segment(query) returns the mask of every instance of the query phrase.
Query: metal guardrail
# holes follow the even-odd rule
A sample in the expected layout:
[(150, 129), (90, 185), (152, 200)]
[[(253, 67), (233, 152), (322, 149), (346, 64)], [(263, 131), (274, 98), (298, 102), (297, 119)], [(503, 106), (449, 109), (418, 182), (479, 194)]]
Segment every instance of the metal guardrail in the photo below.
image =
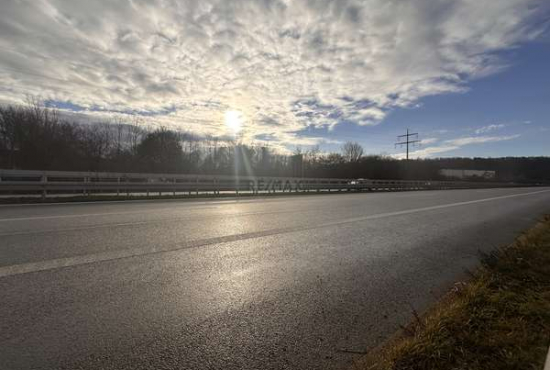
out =
[(148, 195), (152, 193), (177, 195), (177, 193), (200, 194), (242, 193), (252, 194), (286, 192), (377, 191), (392, 191), (438, 189), (485, 188), (521, 186), (513, 183), (446, 181), (371, 180), (355, 179), (275, 177), (249, 176), (233, 176), (158, 174), (132, 173), (45, 171), (19, 170), (0, 170), (0, 195), (39, 195), (46, 197), (51, 195), (114, 194), (119, 195), (144, 194)]

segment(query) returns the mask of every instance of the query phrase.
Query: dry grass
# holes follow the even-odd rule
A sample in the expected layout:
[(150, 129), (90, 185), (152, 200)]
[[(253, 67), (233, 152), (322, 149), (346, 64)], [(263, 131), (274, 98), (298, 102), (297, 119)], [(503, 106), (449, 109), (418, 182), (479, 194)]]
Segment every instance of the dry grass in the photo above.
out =
[(484, 256), (482, 266), (467, 283), (459, 283), (437, 304), (422, 317), (415, 314), (416, 320), (383, 347), (366, 356), (355, 368), (363, 370), (466, 369), (470, 370), (511, 369), (542, 369), (550, 340), (550, 216), (546, 216), (542, 222), (519, 237), (513, 245)]

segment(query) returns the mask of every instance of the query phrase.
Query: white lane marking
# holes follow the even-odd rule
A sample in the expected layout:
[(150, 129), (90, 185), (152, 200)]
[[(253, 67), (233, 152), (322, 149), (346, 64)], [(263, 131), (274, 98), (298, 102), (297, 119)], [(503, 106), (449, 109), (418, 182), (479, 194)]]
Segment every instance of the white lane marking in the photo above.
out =
[[(285, 196), (276, 196), (272, 199), (261, 198), (255, 199), (245, 199), (201, 201), (192, 201), (182, 202), (181, 206), (186, 210), (190, 210), (216, 208), (220, 205), (249, 203), (262, 202), (261, 203), (282, 201), (289, 198)], [(43, 219), (52, 219), (65, 218), (82, 217), (105, 216), (131, 214), (139, 214), (151, 211), (147, 209), (143, 210), (137, 211), (115, 212), (82, 214), (47, 216), (33, 216), (13, 218), (0, 218), (0, 222), (21, 221), (27, 221)], [(157, 200), (142, 200), (132, 201), (127, 201), (78, 202), (66, 203), (37, 204), (15, 205), (0, 205), (0, 207), (21, 206), (44, 206), (57, 205), (61, 206), (78, 205), (90, 205), (101, 204), (124, 203), (147, 202), (159, 201)], [(152, 209), (154, 211), (175, 210), (174, 206), (172, 205), (167, 207)], [(178, 200), (167, 200), (170, 202), (175, 202)], [(303, 195), (302, 199), (307, 196)]]
[(357, 222), (416, 213), (493, 201), (532, 195), (550, 192), (550, 189), (526, 193), (508, 195), (439, 205), (392, 212), (383, 213), (307, 226), (291, 227), (244, 234), (238, 234), (215, 238), (194, 241), (184, 245), (175, 245), (143, 247), (105, 252), (70, 257), (57, 259), (32, 262), (0, 267), (0, 278), (15, 275), (61, 268), (125, 258), (140, 256), (189, 248), (256, 238), (280, 234), (328, 227)]
[[(241, 203), (262, 202), (271, 202), (284, 200), (288, 199), (288, 194), (273, 194), (263, 193), (253, 197), (249, 195), (245, 195), (240, 197), (236, 196), (220, 197), (181, 198), (176, 198), (172, 199), (168, 198), (156, 199), (142, 199), (120, 200), (88, 201), (72, 201), (45, 203), (0, 204), (0, 208), (33, 207), (37, 206), (41, 207), (56, 206), (87, 205), (104, 205), (122, 203), (171, 203), (200, 204), (220, 204), (233, 203), (237, 204)], [(309, 196), (310, 194), (303, 193), (305, 194), (293, 194), (293, 196), (303, 198)], [(466, 190), (464, 189), (455, 189), (458, 190)]]
[[(0, 237), (22, 236), (29, 235), (60, 233), (78, 231), (82, 231), (98, 229), (142, 225), (147, 225), (171, 222), (179, 222), (189, 220), (196, 220), (217, 218), (238, 217), (242, 217), (288, 213), (294, 212), (294, 210), (281, 210), (277, 211), (262, 211), (252, 212), (230, 213), (219, 213), (211, 215), (163, 218), (145, 221), (140, 221), (110, 224), (101, 224), (68, 228), (38, 230), (0, 233)], [(302, 212), (316, 212), (321, 209), (316, 208), (311, 208)]]
[[(98, 213), (78, 214), (66, 215), (44, 216), (35, 216), (12, 218), (6, 218), (0, 219), (0, 222), (6, 222), (27, 221), (47, 219), (73, 218), (83, 217), (106, 216), (120, 215), (135, 214), (143, 214), (148, 212), (150, 210), (141, 210), (137, 211), (115, 212)], [(192, 207), (192, 210), (201, 209), (219, 208), (215, 205), (206, 205), (208, 206), (196, 207)], [(155, 211), (161, 211), (168, 210), (173, 211), (177, 209), (171, 207), (169, 208), (163, 208), (153, 210)]]
[(78, 202), (74, 201), (43, 203), (4, 204), (0, 204), (0, 208), (35, 207), (63, 206), (86, 205), (104, 205), (124, 203), (132, 204), (139, 203), (182, 203), (194, 205), (197, 204), (207, 204), (230, 203), (234, 203), (244, 201), (237, 198), (228, 197), (226, 198), (202, 198), (198, 200), (196, 199), (177, 198), (171, 199), (167, 198), (159, 199), (143, 199), (121, 200), (91, 201), (80, 201)]
[(46, 219), (74, 218), (81, 217), (105, 216), (118, 215), (130, 214), (139, 213), (143, 213), (143, 211), (130, 211), (126, 212), (122, 212), (102, 213), (95, 213), (81, 214), (67, 215), (45, 216), (32, 216), (28, 217), (8, 218), (0, 219), (0, 222), (9, 222), (24, 221), (28, 221)]
[[(29, 231), (25, 231), (6, 233), (0, 233), (0, 237), (26, 236), (31, 235), (43, 235), (57, 233), (64, 233), (78, 231), (83, 231), (99, 229), (104, 228), (111, 228), (132, 226), (136, 226), (150, 224), (153, 222), (147, 221), (139, 221), (137, 222), (118, 223), (112, 224), (102, 224), (90, 226), (75, 227), (71, 228), (53, 229), (43, 230)], [(161, 221), (167, 221), (165, 219)], [(174, 220), (173, 218), (168, 220)]]
[[(34, 216), (7, 218), (0, 218), (0, 222), (13, 222), (39, 220), (56, 219), (86, 217), (105, 216), (111, 216), (133, 214), (141, 214), (149, 211), (150, 210), (143, 210), (136, 211), (114, 212), (80, 214), (61, 215), (43, 216)], [(180, 205), (190, 207), (184, 209), (200, 209), (217, 208), (217, 205), (248, 203), (259, 201), (276, 201), (281, 200), (282, 196), (275, 199), (260, 199), (232, 200), (234, 199), (226, 200), (198, 201), (188, 201)], [(149, 202), (155, 200), (139, 200), (135, 201), (115, 201), (93, 202), (56, 203), (50, 204), (17, 205), (15, 206), (32, 206), (37, 205), (41, 206), (60, 205), (68, 205), (83, 204), (88, 205), (99, 204), (122, 203)], [(175, 210), (173, 206), (154, 209), (152, 211)], [(486, 190), (502, 190), (497, 188), (495, 189), (483, 189)], [(168, 200), (171, 202), (178, 200)], [(523, 194), (532, 194), (530, 193), (520, 193)]]
[(390, 212), (361, 217), (347, 219), (345, 220), (330, 222), (328, 226), (344, 224), (344, 223), (355, 222), (372, 219), (403, 215), (434, 210), (454, 207), (458, 206), (467, 205), (486, 202), (503, 199), (512, 198), (543, 193), (550, 192), (550, 189), (526, 193), (525, 193), (500, 196), (468, 201), (459, 202), (433, 206), (423, 207), (414, 209), (399, 211)]

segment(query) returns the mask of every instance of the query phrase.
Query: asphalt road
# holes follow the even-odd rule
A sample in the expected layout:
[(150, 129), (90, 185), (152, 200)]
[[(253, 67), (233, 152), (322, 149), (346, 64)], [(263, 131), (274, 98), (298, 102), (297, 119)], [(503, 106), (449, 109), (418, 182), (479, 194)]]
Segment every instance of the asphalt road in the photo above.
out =
[(381, 341), (410, 319), (412, 308), (421, 311), (480, 261), (478, 252), (507, 242), (550, 210), (550, 188), (432, 191), (282, 197), (262, 199), (205, 201), (163, 201), (21, 206), (0, 206), (0, 369), (342, 369), (350, 366), (356, 354)]

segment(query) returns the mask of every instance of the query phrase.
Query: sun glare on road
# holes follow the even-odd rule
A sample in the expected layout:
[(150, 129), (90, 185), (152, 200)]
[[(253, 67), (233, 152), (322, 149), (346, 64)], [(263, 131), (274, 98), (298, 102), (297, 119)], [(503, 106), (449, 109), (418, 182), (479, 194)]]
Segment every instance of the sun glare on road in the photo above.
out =
[(225, 115), (224, 119), (226, 127), (234, 134), (238, 134), (242, 129), (243, 123), (243, 116), (242, 112), (234, 110), (231, 110), (226, 112), (225, 111)]

